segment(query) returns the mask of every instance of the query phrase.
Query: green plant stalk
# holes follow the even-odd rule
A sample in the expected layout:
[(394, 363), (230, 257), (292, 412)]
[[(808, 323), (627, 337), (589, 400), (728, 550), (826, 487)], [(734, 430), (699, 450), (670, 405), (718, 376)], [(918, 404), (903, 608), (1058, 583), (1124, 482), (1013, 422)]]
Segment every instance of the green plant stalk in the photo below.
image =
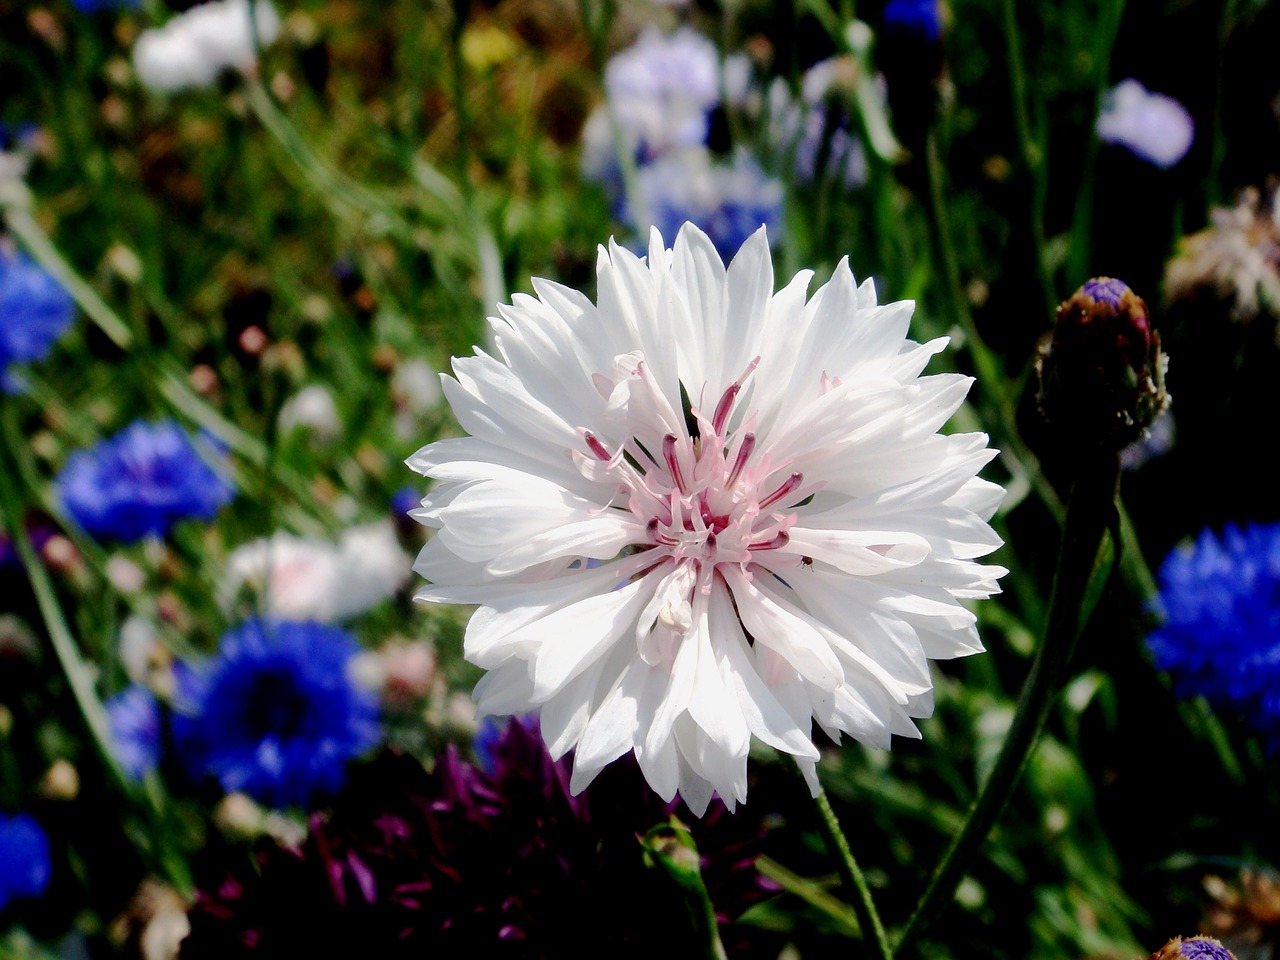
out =
[(100, 757), (112, 780), (123, 791), (128, 791), (128, 780), (113, 751), (109, 721), (105, 709), (94, 688), (92, 670), (82, 656), (66, 622), (47, 571), (32, 546), (24, 528), (20, 507), (25, 501), (19, 496), (18, 487), (11, 474), (12, 465), (5, 456), (0, 462), (0, 510), (4, 516), (1, 525), (8, 528), (11, 541), (27, 574), (57, 659), (71, 689), (81, 716)]
[(1033, 201), (1030, 207), (1030, 226), (1035, 246), (1037, 274), (1046, 308), (1046, 316), (1051, 315), (1056, 305), (1053, 281), (1048, 269), (1044, 225), (1044, 203), (1047, 175), (1044, 150), (1032, 134), (1027, 107), (1028, 89), (1016, 17), (1015, 0), (1003, 0), (1003, 22), (1014, 117), (1022, 160), (1033, 181)]
[(1210, 167), (1206, 178), (1207, 200), (1211, 206), (1217, 203), (1220, 197), (1221, 170), (1227, 151), (1227, 141), (1223, 134), (1222, 116), (1224, 111), (1224, 65), (1226, 45), (1234, 29), (1237, 0), (1224, 0), (1216, 50), (1217, 67), (1215, 74), (1216, 81), (1212, 131)]
[(696, 943), (700, 944), (702, 955), (709, 960), (729, 960), (720, 937), (716, 913), (701, 875), (699, 854), (695, 843), (686, 826), (673, 816), (667, 823), (659, 824), (648, 831), (640, 840), (645, 865), (660, 873), (683, 903)]
[(33, 258), (65, 288), (80, 307), (116, 347), (126, 351), (133, 345), (133, 334), (93, 287), (83, 280), (72, 266), (66, 261), (48, 236), (31, 215), (29, 209), (16, 205), (3, 205), (4, 218), (10, 231), (31, 254)]
[[(1096, 134), (1091, 130), (1087, 133), (1088, 145), (1072, 220), (1070, 249), (1068, 254), (1067, 275), (1069, 283), (1080, 283), (1087, 277), (1090, 259), (1094, 172), (1099, 144)], [(1125, 7), (1125, 0), (1113, 0), (1111, 17), (1103, 19), (1096, 30), (1097, 44), (1094, 53), (1094, 69), (1096, 73), (1094, 96), (1094, 113), (1100, 109), (1109, 81), (1111, 56)]]
[(893, 952), (864, 875), (855, 859), (848, 841), (842, 830), (825, 792), (820, 790), (815, 798), (820, 823), (824, 837), (831, 853), (835, 857), (838, 869), (848, 893), (866, 944), (878, 960), (892, 960)]
[(1060, 524), (1066, 512), (1060, 498), (1041, 470), (1038, 460), (1021, 439), (1016, 422), (1016, 411), (1001, 364), (979, 335), (964, 292), (945, 199), (944, 173), (938, 149), (936, 131), (931, 131), (927, 139), (926, 152), (931, 205), (937, 245), (941, 254), (951, 296), (953, 310), (965, 336), (964, 348), (969, 352), (983, 390), (993, 397), (987, 412), (993, 412), (1001, 426), (1001, 443), (1009, 448), (1008, 452), (1025, 472), (1041, 500)]
[(798, 875), (766, 855), (761, 855), (755, 860), (755, 865), (760, 874), (778, 884), (783, 890), (796, 896), (834, 922), (850, 936), (860, 935), (861, 928), (857, 915), (850, 906), (827, 892), (819, 881)]
[(1118, 455), (1100, 453), (1082, 463), (1071, 492), (1045, 632), (1020, 697), (1013, 720), (991, 773), (967, 815), (964, 826), (952, 841), (894, 948), (900, 956), (950, 902), (964, 869), (987, 836), (1009, 800), (1043, 728), (1060, 687), (1061, 677), (1087, 615), (1088, 598), (1098, 596), (1098, 577), (1105, 578), (1111, 567), (1098, 561), (1108, 546), (1106, 542), (1114, 514), (1119, 474)]
[[(625, 195), (635, 224), (639, 225), (651, 223), (646, 199), (639, 187), (637, 168), (632, 148), (628, 143), (608, 92), (606, 83), (605, 104), (615, 153), (617, 157)], [(616, 7), (614, 0), (579, 0), (580, 15), (590, 43), (594, 66), (603, 83), (606, 75), (607, 60), (606, 53), (608, 29), (613, 20)], [(640, 238), (647, 242), (647, 233)]]

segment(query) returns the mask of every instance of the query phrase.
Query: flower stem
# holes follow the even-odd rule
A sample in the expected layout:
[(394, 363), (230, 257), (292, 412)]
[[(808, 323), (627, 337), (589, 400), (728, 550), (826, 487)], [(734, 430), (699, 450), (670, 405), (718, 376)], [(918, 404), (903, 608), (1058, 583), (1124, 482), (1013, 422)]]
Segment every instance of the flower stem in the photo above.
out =
[(127, 779), (113, 752), (109, 721), (105, 709), (94, 688), (93, 671), (81, 654), (67, 624), (48, 573), (32, 545), (24, 527), (22, 511), (25, 500), (19, 496), (18, 486), (10, 473), (11, 465), (6, 457), (0, 466), (0, 529), (6, 528), (33, 590), (53, 648), (84, 722), (104, 766), (117, 788), (127, 789)]
[(836, 861), (863, 934), (863, 938), (878, 960), (892, 960), (893, 954), (884, 927), (874, 903), (870, 889), (824, 791), (820, 790), (815, 798), (824, 837)]
[(969, 812), (961, 830), (942, 859), (894, 948), (901, 954), (951, 900), (962, 873), (1007, 804), (1043, 728), (1060, 686), (1061, 676), (1087, 614), (1087, 598), (1096, 592), (1097, 578), (1109, 574), (1109, 566), (1098, 562), (1107, 544), (1105, 539), (1114, 519), (1119, 467), (1117, 455), (1104, 453), (1082, 463), (1071, 492), (1046, 626), (1034, 663), (1024, 685), (1010, 728), (991, 773)]
[(1033, 135), (1027, 107), (1028, 87), (1016, 17), (1015, 0), (1003, 0), (1003, 20), (1014, 117), (1022, 160), (1032, 181), (1032, 202), (1030, 206), (1030, 226), (1034, 242), (1038, 277), (1048, 316), (1052, 315), (1055, 305), (1054, 286), (1048, 265), (1044, 224), (1044, 208), (1047, 183), (1044, 151)]

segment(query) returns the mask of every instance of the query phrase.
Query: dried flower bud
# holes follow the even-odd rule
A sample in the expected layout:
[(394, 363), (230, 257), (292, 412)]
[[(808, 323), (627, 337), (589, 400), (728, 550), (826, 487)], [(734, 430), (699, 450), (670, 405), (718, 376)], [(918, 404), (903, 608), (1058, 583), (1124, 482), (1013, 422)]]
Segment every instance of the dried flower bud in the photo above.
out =
[(1180, 937), (1176, 937), (1151, 956), (1150, 960), (1236, 960), (1233, 954), (1217, 940), (1209, 937), (1197, 936), (1184, 940)]
[(1091, 279), (1058, 308), (1053, 333), (1041, 345), (1037, 362), (1040, 386), (1037, 399), (1042, 413), (1058, 432), (1077, 447), (1118, 450), (1139, 437), (1170, 402), (1163, 383), (1167, 359), (1161, 350), (1158, 334), (1152, 329), (1145, 302), (1120, 280), (1103, 277)]

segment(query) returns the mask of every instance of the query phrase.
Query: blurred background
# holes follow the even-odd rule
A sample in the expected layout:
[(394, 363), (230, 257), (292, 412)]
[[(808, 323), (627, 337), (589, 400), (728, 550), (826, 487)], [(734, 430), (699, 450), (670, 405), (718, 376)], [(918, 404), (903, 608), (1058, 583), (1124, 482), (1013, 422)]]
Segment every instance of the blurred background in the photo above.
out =
[[(707, 230), (726, 259), (764, 222), (780, 276), (811, 267), (823, 281), (842, 257), (886, 299), (915, 299), (914, 339), (950, 335), (956, 348), (936, 360), (979, 378), (954, 428), (986, 430), (1004, 454), (985, 473), (1011, 491), (998, 515), (1005, 595), (977, 607), (988, 655), (936, 665), (937, 714), (889, 752), (831, 744), (821, 772), (889, 926), (902, 925), (999, 748), (1046, 612), (1071, 462), (1040, 422), (1033, 359), (1058, 305), (1091, 276), (1117, 276), (1145, 299), (1167, 355), (1171, 411), (1125, 454), (1120, 558), (1072, 660), (1066, 689), (1008, 810), (919, 951), (927, 957), (1133, 958), (1197, 930), (1225, 938), (1241, 960), (1274, 958), (1280, 938), (1275, 745), (1280, 697), (1257, 694), (1243, 706), (1202, 678), (1204, 661), (1174, 668), (1145, 642), (1170, 610), (1158, 600), (1164, 558), (1202, 535), (1280, 521), (1273, 465), (1280, 302), (1280, 6), (1265, 0), (615, 1), (262, 0), (0, 1), (0, 467), (0, 958), (283, 956), (338, 948), (399, 956), (501, 943), (510, 956), (645, 955), (686, 941), (655, 937), (655, 916), (683, 930), (682, 899), (638, 839), (673, 813), (688, 823), (729, 956), (827, 957), (857, 935), (800, 779), (768, 750), (754, 760), (750, 803), (700, 821), (657, 800), (625, 764), (573, 800), (527, 724), (476, 720), (469, 693), (480, 674), (460, 654), (467, 611), (413, 604), (410, 565), (426, 531), (409, 517), (426, 487), (402, 462), (423, 444), (457, 432), (436, 374), (488, 337), (484, 318), (543, 276), (594, 294), (596, 246), (611, 237), (639, 251), (652, 223), (669, 242), (686, 218)], [(1280, 546), (1241, 547), (1263, 570), (1215, 599), (1216, 628), (1255, 646), (1262, 678), (1280, 670)], [(322, 716), (324, 755), (248, 760), (256, 731), (298, 723), (294, 700)], [(267, 616), (301, 624), (286, 657), (266, 658), (254, 632)]]

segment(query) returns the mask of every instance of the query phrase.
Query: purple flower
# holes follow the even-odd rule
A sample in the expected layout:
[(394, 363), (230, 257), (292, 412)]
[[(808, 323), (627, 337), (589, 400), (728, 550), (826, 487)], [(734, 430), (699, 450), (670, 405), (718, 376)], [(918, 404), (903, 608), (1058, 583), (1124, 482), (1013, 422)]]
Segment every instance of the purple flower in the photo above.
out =
[[(191, 914), (192, 934), (183, 947), (183, 959), (364, 954), (381, 957), (490, 955), (557, 958), (583, 955), (584, 944), (615, 957), (652, 956), (679, 948), (681, 905), (655, 872), (644, 867), (637, 835), (666, 820), (672, 809), (646, 790), (636, 765), (613, 767), (577, 798), (568, 793), (570, 761), (552, 762), (537, 732), (514, 720), (493, 744), (491, 774), (462, 761), (451, 746), (428, 775), (414, 758), (384, 754), (354, 777), (329, 814), (313, 814), (307, 839), (296, 851), (269, 845), (256, 850), (256, 864), (246, 865), (243, 852), (213, 853), (196, 871), (201, 891)], [(695, 827), (708, 891), (723, 917), (736, 916), (770, 892), (751, 866), (760, 847), (761, 827), (744, 812), (731, 817), (719, 803)], [(776, 956), (781, 944), (753, 927), (751, 945), (734, 956)], [(663, 924), (638, 918), (632, 905), (638, 897), (646, 904), (645, 917), (664, 916)]]
[(1150, 92), (1137, 80), (1129, 79), (1117, 85), (1107, 97), (1096, 124), (1097, 135), (1104, 142), (1124, 146), (1137, 156), (1162, 169), (1173, 167), (1186, 155), (1194, 138), (1194, 123), (1188, 111), (1176, 100), (1166, 95)]
[(87, 451), (73, 452), (55, 482), (59, 500), (80, 526), (95, 537), (134, 541), (148, 535), (163, 536), (178, 521), (189, 518), (209, 520), (234, 497), (234, 488), (197, 450), (187, 433), (173, 420), (154, 425), (140, 420)]
[[(664, 236), (675, 236), (685, 222), (692, 222), (706, 233), (723, 260), (730, 261), (748, 237), (764, 226), (775, 239), (781, 236), (783, 191), (780, 183), (768, 177), (752, 157), (740, 150), (727, 162), (717, 162), (705, 148), (693, 148), (668, 154), (638, 170), (638, 187), (644, 198), (651, 223)], [(649, 224), (634, 223), (646, 243)], [(634, 221), (631, 210), (624, 206), (621, 219)]]

